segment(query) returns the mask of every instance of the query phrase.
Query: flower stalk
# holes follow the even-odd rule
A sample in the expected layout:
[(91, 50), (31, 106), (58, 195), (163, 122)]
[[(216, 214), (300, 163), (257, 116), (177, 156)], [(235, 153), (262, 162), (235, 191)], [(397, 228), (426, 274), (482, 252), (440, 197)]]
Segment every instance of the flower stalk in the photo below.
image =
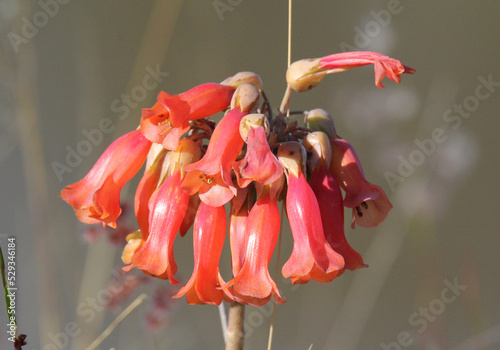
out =
[(231, 302), (229, 311), (228, 324), (226, 336), (226, 345), (225, 350), (242, 350), (244, 345), (244, 317), (245, 305), (237, 302)]

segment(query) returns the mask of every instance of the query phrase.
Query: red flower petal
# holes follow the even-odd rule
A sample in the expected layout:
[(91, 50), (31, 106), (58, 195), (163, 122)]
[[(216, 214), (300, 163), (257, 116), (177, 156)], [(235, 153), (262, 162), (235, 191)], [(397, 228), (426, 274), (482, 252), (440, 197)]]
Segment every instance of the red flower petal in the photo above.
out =
[(375, 85), (382, 88), (385, 87), (381, 84), (381, 80), (386, 76), (390, 79), (398, 83), (399, 83), (401, 79), (400, 75), (404, 73), (414, 74), (415, 70), (411, 68), (402, 65), (400, 61), (376, 52), (364, 51), (359, 51), (357, 52), (347, 52), (334, 54), (321, 58), (319, 69), (322, 70), (329, 69), (328, 73), (334, 73), (371, 64), (374, 64), (375, 76)]
[(280, 304), (286, 302), (281, 296), (275, 282), (274, 282), (269, 273), (268, 268), (278, 238), (280, 227), (280, 217), (276, 199), (271, 199), (268, 193), (255, 203), (250, 212), (247, 221), (246, 253), (243, 265), (232, 281), (225, 287), (233, 286), (234, 299), (241, 303), (257, 306), (261, 306), (267, 303), (273, 294), (276, 301)]
[(142, 167), (152, 143), (145, 138), (139, 129), (124, 135), (112, 143), (101, 156), (88, 174), (80, 181), (66, 187), (61, 191), (60, 196), (73, 207), (79, 220), (86, 223), (102, 223), (116, 228), (116, 220), (120, 214), (119, 197), (121, 189), (138, 171)]
[(286, 202), (287, 212), (294, 240), (293, 250), (291, 256), (282, 268), (282, 273), (285, 278), (291, 277), (293, 283), (306, 283), (312, 278), (319, 282), (328, 282), (334, 279), (344, 267), (344, 261), (343, 257), (332, 249), (326, 240), (323, 230), (319, 206), (314, 194), (300, 170), (298, 179), (292, 172), (289, 172), (287, 196)]
[(193, 235), (194, 257), (194, 271), (189, 281), (173, 298), (178, 298), (185, 295), (186, 299), (189, 304), (220, 304), (223, 299), (230, 300), (227, 294), (221, 288), (225, 284), (220, 275), (218, 265), (224, 242), (226, 227), (226, 214), (223, 206), (217, 207), (209, 206), (202, 202), (199, 207), (194, 224)]
[(370, 183), (365, 179), (359, 159), (355, 151), (349, 143), (343, 139), (330, 139), (332, 150), (332, 160), (330, 169), (340, 185), (346, 193), (344, 201), (344, 206), (353, 208), (353, 217), (352, 228), (357, 222), (360, 226), (367, 227), (371, 227), (376, 226), (385, 220), (392, 206), (385, 193), (379, 186)]
[(174, 257), (173, 250), (174, 240), (186, 213), (189, 201), (189, 196), (180, 187), (182, 181), (181, 176), (181, 171), (179, 170), (168, 177), (155, 194), (150, 201), (149, 235), (145, 243), (141, 249), (135, 253), (132, 259), (132, 264), (136, 267), (152, 275), (163, 278), (168, 278), (171, 283), (178, 283), (174, 276), (177, 271), (177, 266)]
[(325, 238), (332, 248), (344, 258), (345, 264), (345, 269), (354, 270), (365, 266), (361, 255), (351, 248), (345, 237), (344, 228), (344, 212), (342, 200), (342, 194), (339, 185), (329, 170), (325, 169), (323, 166), (319, 166), (312, 173), (310, 181), (311, 187), (315, 194), (319, 205)]
[(195, 87), (179, 95), (170, 95), (162, 91), (158, 97), (158, 102), (150, 109), (143, 109), (141, 121), (141, 129), (146, 137), (153, 142), (162, 144), (165, 148), (173, 150), (177, 149), (178, 143), (182, 135), (189, 130), (189, 120), (195, 120), (210, 116), (226, 109), (229, 105), (235, 88), (215, 83), (207, 83)]
[(266, 185), (275, 182), (283, 173), (283, 167), (279, 162), (275, 155), (271, 152), (264, 127), (258, 127), (256, 128), (250, 128), (247, 141), (247, 150), (244, 158), (240, 161), (234, 163), (233, 167), (237, 177), (239, 187), (246, 187), (253, 181)]

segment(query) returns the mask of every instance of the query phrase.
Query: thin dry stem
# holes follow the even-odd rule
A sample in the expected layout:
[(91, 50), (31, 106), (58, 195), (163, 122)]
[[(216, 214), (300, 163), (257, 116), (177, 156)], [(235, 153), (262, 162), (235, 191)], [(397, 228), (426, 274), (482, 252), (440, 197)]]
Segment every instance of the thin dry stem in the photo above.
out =
[(244, 305), (237, 302), (232, 302), (229, 310), (228, 325), (226, 337), (226, 346), (225, 350), (242, 350), (244, 343), (244, 331), (243, 327), (244, 323)]
[(147, 294), (143, 293), (136, 298), (108, 327), (102, 332), (100, 336), (91, 343), (85, 350), (93, 350), (97, 348), (112, 332), (129, 314), (147, 298)]

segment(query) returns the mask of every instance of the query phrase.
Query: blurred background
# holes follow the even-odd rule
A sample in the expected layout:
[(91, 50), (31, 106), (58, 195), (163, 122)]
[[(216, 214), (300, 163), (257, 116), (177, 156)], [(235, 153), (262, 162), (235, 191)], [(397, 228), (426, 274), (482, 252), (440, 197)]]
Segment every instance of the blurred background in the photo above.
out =
[[(368, 180), (383, 187), (394, 206), (386, 221), (376, 229), (349, 228), (350, 213), (346, 210), (346, 235), (351, 245), (362, 254), (369, 268), (348, 273), (328, 284), (312, 282), (297, 287), (282, 278), (276, 281), (287, 302), (275, 309), (273, 349), (358, 349), (500, 349), (499, 253), (500, 238), (494, 208), (498, 208), (500, 164), (499, 159), (500, 35), (499, 2), (386, 0), (382, 1), (295, 1), (293, 9), (292, 60), (317, 57), (343, 51), (369, 50), (384, 53), (417, 70), (415, 75), (403, 75), (401, 85), (384, 79), (385, 90), (374, 87), (372, 66), (328, 76), (321, 85), (307, 93), (291, 95), (291, 110), (325, 108), (334, 116), (338, 133), (356, 147)], [(142, 108), (152, 106), (161, 89), (174, 95), (204, 82), (219, 82), (241, 70), (259, 73), (274, 108), (278, 108), (285, 88), (287, 37), (287, 1), (254, 2), (241, 0), (99, 1), (42, 0), (38, 2), (4, 0), (0, 1), (0, 134), (1, 244), (5, 255), (8, 236), (16, 238), (16, 313), (21, 333), (29, 334), (26, 349), (85, 349), (141, 292), (149, 295), (105, 340), (99, 349), (221, 349), (224, 345), (218, 311), (216, 306), (188, 306), (183, 298), (174, 302), (164, 296), (172, 292), (167, 281), (143, 281), (141, 274), (119, 275), (124, 234), (136, 229), (131, 205), (138, 178), (122, 191), (122, 199), (131, 209), (122, 221), (129, 231), (112, 233), (78, 223), (71, 208), (57, 196), (62, 188), (81, 179), (112, 140), (137, 127)], [(272, 303), (260, 308), (246, 307), (246, 349), (266, 348)], [(192, 270), (192, 241), (189, 233), (175, 245), (180, 278), (187, 282)], [(11, 349), (5, 312), (0, 307), (0, 349)], [(290, 229), (284, 226), (280, 266), (287, 260), (292, 248)], [(229, 279), (229, 255), (227, 241), (220, 265), (224, 278)], [(110, 283), (118, 284), (114, 307), (110, 307)], [(269, 269), (274, 276), (276, 256)]]

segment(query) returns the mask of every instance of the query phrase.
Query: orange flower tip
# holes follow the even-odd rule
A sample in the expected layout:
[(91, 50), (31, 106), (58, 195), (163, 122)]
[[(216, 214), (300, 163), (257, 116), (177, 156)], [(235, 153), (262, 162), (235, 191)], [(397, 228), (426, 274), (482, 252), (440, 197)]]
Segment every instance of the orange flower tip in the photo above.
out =
[(281, 164), (285, 167), (287, 176), (290, 172), (291, 173), (298, 178), (300, 173), (305, 173), (305, 162), (307, 158), (307, 153), (303, 146), (299, 142), (291, 141), (293, 142), (288, 142), (281, 145), (278, 150), (278, 158)]
[(307, 160), (308, 165), (311, 169), (315, 169), (321, 163), (327, 170), (330, 166), (332, 155), (332, 151), (329, 138), (326, 134), (320, 131), (316, 131), (307, 135), (303, 141), (303, 145), (307, 152), (311, 155)]
[(254, 86), (261, 91), (263, 84), (260, 76), (255, 73), (251, 72), (240, 72), (235, 75), (230, 77), (221, 82), (222, 85), (232, 86), (236, 88), (243, 84), (249, 84)]
[(267, 136), (269, 133), (269, 122), (266, 116), (263, 114), (252, 113), (254, 114), (249, 114), (244, 116), (240, 122), (239, 131), (242, 138), (247, 143), (248, 134), (250, 129), (254, 129), (258, 127), (263, 127)]
[(310, 90), (319, 84), (327, 73), (326, 71), (319, 71), (320, 61), (319, 59), (304, 59), (292, 63), (287, 70), (286, 75), (286, 80), (289, 86), (294, 90), (298, 92), (302, 92)]
[(322, 109), (318, 108), (319, 109), (314, 109), (309, 111), (305, 113), (305, 123), (308, 128), (317, 131), (321, 131), (325, 133), (330, 137), (337, 137), (336, 131), (333, 119), (330, 114), (326, 111)]
[(252, 112), (257, 106), (260, 97), (260, 93), (258, 89), (254, 86), (249, 84), (242, 84), (235, 91), (231, 101), (231, 110), (237, 107), (243, 112)]

